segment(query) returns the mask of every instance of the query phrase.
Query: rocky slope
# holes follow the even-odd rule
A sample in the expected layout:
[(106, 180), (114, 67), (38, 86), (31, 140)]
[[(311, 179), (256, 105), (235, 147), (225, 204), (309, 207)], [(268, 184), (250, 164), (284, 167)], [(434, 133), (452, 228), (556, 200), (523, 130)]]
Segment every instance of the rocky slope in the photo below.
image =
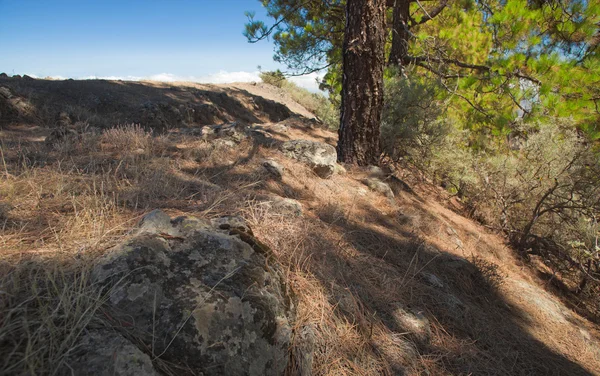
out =
[[(101, 304), (85, 311), (95, 318), (66, 340), (54, 333), (57, 351), (48, 354), (38, 349), (28, 357), (49, 372), (109, 374), (261, 374), (373, 375), (390, 374), (598, 375), (600, 354), (598, 327), (564, 306), (497, 235), (451, 209), (442, 190), (411, 179), (411, 172), (389, 168), (340, 166), (335, 161), (335, 133), (322, 128), (295, 104), (291, 110), (276, 90), (261, 84), (220, 86), (94, 81), (49, 81), (0, 78), (0, 126), (5, 176), (1, 182), (2, 259), (14, 276), (27, 265), (40, 269), (92, 266), (86, 286), (101, 293)], [(1, 283), (14, 299), (6, 299), (1, 334), (6, 338), (0, 347), (6, 375), (17, 371), (23, 343), (30, 343), (18, 319), (40, 311), (22, 296), (39, 292), (5, 277)], [(142, 126), (113, 127), (133, 120)], [(252, 94), (253, 87), (269, 99)]]

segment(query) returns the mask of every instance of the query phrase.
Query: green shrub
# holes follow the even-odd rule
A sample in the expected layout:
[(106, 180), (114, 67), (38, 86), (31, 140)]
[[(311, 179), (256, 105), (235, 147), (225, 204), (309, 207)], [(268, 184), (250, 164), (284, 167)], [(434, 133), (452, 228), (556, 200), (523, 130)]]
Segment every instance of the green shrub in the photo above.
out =
[(437, 89), (435, 85), (425, 84), (417, 80), (394, 75), (385, 82), (385, 103), (382, 116), (381, 135), (381, 144), (384, 153), (393, 160), (397, 162), (402, 160), (422, 170), (427, 169), (436, 150), (441, 147), (452, 130), (452, 125), (448, 121), (439, 118), (445, 108), (436, 97)]
[(565, 275), (581, 277), (580, 290), (589, 280), (597, 282), (600, 278), (599, 238), (600, 234), (600, 157), (591, 148), (589, 143), (580, 136), (571, 122), (564, 119), (555, 119), (542, 124), (523, 125), (517, 130), (522, 136), (521, 144), (516, 151), (514, 145), (508, 146), (501, 152), (490, 154), (483, 153), (465, 158), (449, 152), (445, 154), (447, 167), (452, 160), (452, 178), (458, 181), (466, 176), (470, 177), (469, 183), (461, 187), (463, 197), (476, 211), (481, 219), (506, 233), (514, 246), (528, 255), (540, 255), (549, 266)]
[(284, 83), (286, 80), (285, 76), (279, 69), (275, 71), (272, 71), (260, 72), (259, 76), (263, 82), (277, 87), (282, 87)]

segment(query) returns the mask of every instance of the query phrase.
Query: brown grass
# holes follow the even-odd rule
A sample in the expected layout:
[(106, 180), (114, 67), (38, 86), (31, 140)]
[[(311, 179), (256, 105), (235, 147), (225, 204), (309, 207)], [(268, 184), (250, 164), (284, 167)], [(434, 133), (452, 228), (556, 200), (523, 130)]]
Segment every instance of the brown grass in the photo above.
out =
[[(89, 283), (87, 275), (94, 258), (122, 240), (143, 214), (157, 207), (172, 213), (205, 217), (239, 213), (248, 220), (256, 236), (271, 247), (284, 269), (297, 298), (296, 334), (308, 326), (315, 331), (313, 373), (319, 375), (570, 374), (592, 375), (600, 366), (595, 348), (581, 336), (579, 329), (586, 330), (594, 342), (595, 328), (571, 313), (565, 322), (552, 322), (536, 302), (521, 299), (513, 281), (525, 281), (544, 293), (496, 236), (426, 197), (398, 191), (394, 203), (361, 185), (367, 172), (352, 168), (347, 175), (325, 180), (317, 178), (306, 166), (282, 157), (274, 150), (245, 141), (232, 148), (174, 132), (157, 138), (136, 125), (124, 125), (96, 134), (84, 134), (46, 146), (39, 137), (45, 130), (22, 126), (1, 130), (0, 193), (0, 263), (2, 270), (0, 305), (0, 374), (52, 374), (70, 352), (82, 330), (91, 325), (107, 325), (101, 314), (102, 297)], [(305, 216), (297, 217), (272, 212), (259, 198), (268, 193), (300, 200)], [(403, 325), (398, 308), (421, 312), (431, 324), (431, 334), (424, 336)], [(288, 171), (281, 181), (271, 179), (261, 166), (263, 158), (276, 158)], [(425, 273), (436, 275), (444, 287), (435, 287), (424, 277)], [(450, 224), (462, 241), (460, 248), (446, 229)], [(310, 136), (318, 140), (329, 136), (321, 131)], [(294, 349), (304, 346), (298, 335)]]

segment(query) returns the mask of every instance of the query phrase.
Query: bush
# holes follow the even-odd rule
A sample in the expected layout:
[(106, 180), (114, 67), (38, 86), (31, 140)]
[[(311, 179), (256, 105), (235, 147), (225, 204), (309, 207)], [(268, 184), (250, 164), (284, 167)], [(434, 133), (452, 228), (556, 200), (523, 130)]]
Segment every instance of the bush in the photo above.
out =
[(385, 103), (382, 117), (381, 134), (381, 142), (384, 153), (395, 162), (402, 160), (411, 164), (422, 170), (427, 169), (436, 150), (441, 147), (452, 130), (452, 126), (448, 121), (439, 119), (444, 107), (436, 98), (437, 89), (435, 85), (425, 84), (414, 79), (394, 75), (391, 79), (386, 80), (385, 91)]
[[(394, 145), (403, 145), (405, 154), (412, 159), (421, 154), (426, 162), (424, 172), (452, 192), (461, 197), (475, 218), (504, 232), (513, 246), (526, 256), (537, 255), (556, 274), (569, 281), (573, 292), (579, 294), (592, 304), (587, 307), (593, 315), (600, 315), (600, 169), (600, 157), (587, 140), (580, 135), (571, 121), (564, 119), (553, 119), (546, 122), (531, 125), (519, 124), (512, 131), (519, 135), (518, 143), (509, 137), (505, 145), (497, 145), (496, 149), (474, 151), (468, 144), (469, 131), (452, 131), (431, 149), (411, 140), (397, 140)], [(404, 134), (418, 139), (426, 136), (419, 134), (421, 128), (416, 125), (414, 133), (408, 130), (396, 131), (395, 135)], [(409, 113), (404, 124), (419, 124), (411, 121)]]
[(285, 81), (287, 81), (284, 74), (278, 69), (279, 70), (273, 71), (261, 72), (259, 75), (261, 79), (264, 83), (272, 85), (278, 87), (282, 87)]
[(600, 229), (598, 222), (600, 215), (600, 158), (577, 132), (573, 124), (567, 120), (556, 119), (543, 124), (523, 125), (517, 130), (523, 137), (520, 147), (515, 150), (514, 145), (507, 145), (500, 153), (476, 155), (447, 150), (436, 157), (432, 165), (435, 174), (443, 174), (461, 193), (467, 203), (475, 209), (478, 218), (506, 233), (512, 244), (527, 255), (539, 255), (553, 270), (571, 278), (580, 278), (578, 292), (582, 291), (590, 281), (600, 282), (600, 249), (599, 245)]

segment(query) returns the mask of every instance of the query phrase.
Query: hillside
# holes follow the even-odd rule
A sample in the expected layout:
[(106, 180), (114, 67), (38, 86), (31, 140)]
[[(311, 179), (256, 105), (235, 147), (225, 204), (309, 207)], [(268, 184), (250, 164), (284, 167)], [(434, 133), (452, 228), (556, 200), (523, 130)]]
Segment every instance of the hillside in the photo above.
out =
[[(335, 146), (337, 134), (321, 127), (311, 114), (277, 88), (264, 84), (209, 85), (111, 81), (50, 81), (21, 78), (0, 78), (0, 137), (2, 156), (0, 199), (2, 293), (0, 328), (1, 374), (69, 374), (82, 358), (77, 354), (88, 345), (80, 340), (99, 328), (117, 332), (140, 358), (151, 360), (138, 369), (118, 368), (122, 374), (143, 374), (150, 369), (157, 374), (196, 374), (195, 364), (183, 364), (168, 351), (173, 339), (162, 352), (155, 351), (154, 316), (163, 315), (162, 306), (154, 304), (151, 336), (134, 330), (141, 320), (115, 320), (113, 297), (99, 293), (92, 269), (111, 249), (137, 236), (136, 229), (149, 221), (148, 213), (165, 213), (172, 218), (196, 218), (214, 233), (226, 228), (230, 236), (265, 254), (265, 268), (289, 297), (292, 314), (284, 314), (291, 329), (287, 374), (350, 375), (600, 375), (600, 332), (598, 326), (572, 311), (497, 234), (460, 214), (460, 203), (449, 200), (442, 189), (413, 179), (410, 171), (340, 166), (331, 161), (331, 146)], [(155, 231), (174, 250), (187, 242), (188, 232)], [(240, 216), (245, 230), (215, 225), (225, 216)], [(186, 325), (202, 325), (198, 315), (191, 313), (171, 336), (177, 337)], [(214, 281), (208, 295), (245, 264)], [(101, 364), (102, 354), (87, 359), (87, 364)], [(194, 307), (201, 311), (207, 302), (204, 298)], [(145, 304), (152, 307), (157, 292)], [(206, 329), (207, 336), (220, 336)]]

